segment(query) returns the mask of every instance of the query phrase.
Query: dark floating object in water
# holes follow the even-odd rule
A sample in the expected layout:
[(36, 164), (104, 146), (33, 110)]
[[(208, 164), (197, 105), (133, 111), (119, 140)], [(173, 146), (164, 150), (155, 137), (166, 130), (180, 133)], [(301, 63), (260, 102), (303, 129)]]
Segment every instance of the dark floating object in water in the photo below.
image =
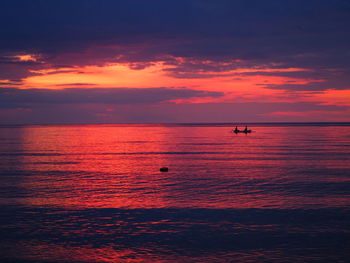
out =
[(246, 133), (244, 134), (250, 133), (253, 131), (249, 129), (248, 130), (247, 125), (244, 130), (239, 130), (236, 125), (236, 128), (233, 130), (231, 131), (237, 134), (238, 133)]
[(168, 172), (168, 167), (161, 167), (160, 170), (162, 172)]
[(237, 134), (238, 133), (250, 133), (253, 131), (251, 130), (242, 130), (244, 131), (240, 130), (233, 130), (231, 131)]

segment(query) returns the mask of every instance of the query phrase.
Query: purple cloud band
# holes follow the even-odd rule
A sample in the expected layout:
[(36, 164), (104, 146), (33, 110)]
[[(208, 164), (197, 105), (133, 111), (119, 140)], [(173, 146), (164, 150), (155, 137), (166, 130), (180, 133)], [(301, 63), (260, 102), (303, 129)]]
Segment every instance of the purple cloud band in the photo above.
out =
[(185, 99), (197, 97), (219, 97), (225, 95), (220, 92), (210, 92), (187, 89), (188, 88), (174, 88), (160, 87), (158, 88), (68, 88), (56, 90), (44, 89), (28, 89), (6, 88), (0, 88), (0, 108), (12, 108), (27, 105), (27, 107), (34, 104), (74, 104), (84, 104), (88, 103), (101, 104), (141, 104), (156, 103), (178, 99)]

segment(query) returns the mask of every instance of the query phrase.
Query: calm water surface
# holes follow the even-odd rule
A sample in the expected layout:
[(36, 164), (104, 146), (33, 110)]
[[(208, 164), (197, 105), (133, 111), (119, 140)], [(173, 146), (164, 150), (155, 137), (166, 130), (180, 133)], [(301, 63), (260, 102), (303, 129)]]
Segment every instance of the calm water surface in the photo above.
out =
[[(0, 262), (350, 262), (350, 125), (282, 125), (255, 125), (253, 134), (230, 134), (231, 126), (223, 125), (120, 125), (41, 126), (0, 127)], [(162, 174), (158, 168), (168, 166), (170, 171)]]

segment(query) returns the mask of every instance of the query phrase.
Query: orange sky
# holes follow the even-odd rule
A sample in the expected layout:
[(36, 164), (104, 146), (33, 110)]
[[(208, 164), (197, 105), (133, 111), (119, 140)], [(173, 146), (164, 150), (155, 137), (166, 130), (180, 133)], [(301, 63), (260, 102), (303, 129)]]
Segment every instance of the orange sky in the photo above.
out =
[[(302, 85), (325, 82), (325, 79), (294, 77), (289, 77), (286, 73), (313, 72), (313, 70), (305, 68), (269, 68), (265, 66), (247, 67), (238, 67), (231, 69), (216, 71), (194, 69), (192, 74), (191, 70), (179, 73), (181, 65), (170, 65), (162, 61), (157, 61), (138, 68), (132, 63), (107, 63), (101, 66), (94, 65), (58, 67), (52, 67), (48, 64), (45, 69), (30, 69), (31, 75), (24, 78), (14, 87), (22, 89), (38, 89), (95, 88), (157, 88), (161, 87), (180, 88), (186, 88), (194, 90), (206, 91), (223, 92), (225, 96), (215, 97), (203, 97), (173, 100), (176, 104), (187, 103), (248, 103), (253, 102), (278, 103), (309, 102), (350, 107), (350, 90), (329, 89), (312, 92), (279, 88), (275, 89), (269, 88), (269, 86)], [(267, 114), (265, 116), (307, 117), (322, 116), (322, 111), (301, 112), (297, 109), (293, 111), (278, 111)], [(45, 63), (40, 60), (40, 55), (30, 54), (20, 54), (11, 57), (17, 61)], [(344, 116), (345, 112), (341, 113), (327, 112), (328, 116), (341, 121), (347, 120)], [(173, 58), (179, 63), (196, 63), (183, 58)], [(215, 66), (215, 61), (200, 61), (201, 65), (209, 64)], [(11, 80), (1, 80), (3, 86), (11, 85)], [(230, 63), (218, 63), (218, 67), (230, 65)], [(240, 61), (232, 61), (233, 64)]]
[[(162, 62), (156, 62), (147, 67), (140, 69), (132, 69), (128, 63), (109, 63), (102, 66), (69, 67), (59, 68), (52, 68), (41, 70), (31, 70), (35, 75), (23, 79), (22, 88), (32, 88), (59, 89), (72, 87), (77, 88), (92, 87), (113, 88), (117, 87), (138, 88), (167, 87), (184, 87), (199, 90), (224, 92), (226, 96), (219, 98), (213, 98), (209, 101), (221, 102), (227, 102), (239, 99), (241, 101), (251, 101), (258, 98), (270, 101), (286, 101), (283, 98), (283, 90), (265, 88), (264, 86), (272, 85), (295, 84), (307, 84), (313, 82), (324, 81), (321, 79), (307, 79), (277, 76), (273, 76), (259, 75), (260, 72), (267, 72), (272, 73), (308, 71), (308, 69), (298, 68), (284, 68), (280, 69), (260, 68), (242, 68), (220, 72), (214, 72), (208, 71), (197, 73), (200, 77), (194, 77), (179, 78), (170, 74), (169, 69), (175, 69), (175, 66), (166, 65)], [(335, 95), (330, 90), (326, 93), (318, 95), (314, 95), (315, 99), (327, 99)], [(208, 101), (208, 99), (199, 98), (190, 100), (194, 102)], [(348, 103), (350, 99), (343, 99), (343, 103)], [(241, 75), (245, 73), (249, 73), (252, 75)], [(85, 85), (73, 85), (82, 83)]]

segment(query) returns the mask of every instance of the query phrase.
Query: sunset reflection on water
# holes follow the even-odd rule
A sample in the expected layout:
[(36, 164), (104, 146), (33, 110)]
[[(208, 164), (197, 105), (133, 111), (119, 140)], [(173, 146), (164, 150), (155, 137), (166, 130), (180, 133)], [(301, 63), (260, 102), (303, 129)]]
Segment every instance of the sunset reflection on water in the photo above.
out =
[[(22, 169), (32, 174), (24, 178), (22, 185), (30, 194), (21, 201), (29, 205), (69, 207), (150, 208), (170, 207), (205, 208), (260, 208), (264, 207), (285, 208), (297, 208), (314, 205), (329, 206), (350, 204), (347, 197), (335, 195), (330, 196), (312, 195), (306, 190), (310, 181), (318, 183), (348, 181), (348, 177), (338, 176), (321, 172), (329, 166), (335, 166), (339, 169), (350, 167), (343, 161), (348, 157), (340, 151), (341, 146), (324, 145), (324, 138), (339, 138), (337, 132), (328, 127), (312, 127), (309, 133), (297, 133), (289, 127), (257, 127), (255, 133), (248, 135), (237, 135), (229, 133), (230, 129), (226, 127), (154, 127), (81, 126), (68, 128), (47, 126), (24, 129), (22, 143)], [(320, 171), (316, 178), (308, 174), (309, 168)], [(169, 173), (159, 173), (159, 167), (169, 166)], [(339, 153), (336, 157), (332, 153), (332, 147)]]
[[(255, 126), (253, 134), (233, 134), (230, 126), (142, 125), (83, 125), (79, 126), (29, 126), (1, 128), (0, 153), (2, 157), (0, 161), (1, 175), (0, 197), (3, 239), (0, 243), (5, 262), (213, 262), (279, 262), (336, 261), (350, 256), (346, 249), (349, 245), (350, 199), (350, 127), (315, 126), (295, 127), (286, 125), (266, 126)], [(169, 172), (160, 172), (159, 167), (169, 167)]]

